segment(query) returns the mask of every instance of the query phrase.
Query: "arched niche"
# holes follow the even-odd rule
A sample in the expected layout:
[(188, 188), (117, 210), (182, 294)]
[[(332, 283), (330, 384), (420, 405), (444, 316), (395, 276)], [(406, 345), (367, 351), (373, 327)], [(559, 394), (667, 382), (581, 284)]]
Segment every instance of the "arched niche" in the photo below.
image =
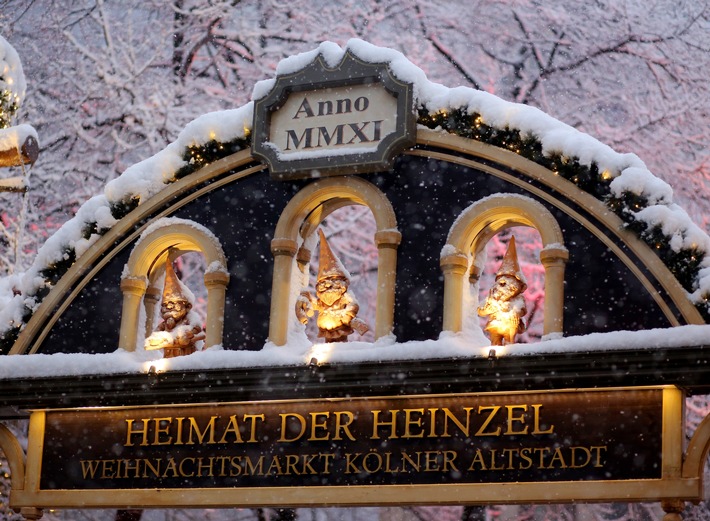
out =
[(536, 229), (540, 235), (543, 243), (540, 260), (545, 270), (545, 309), (543, 335), (561, 335), (563, 331), (564, 283), (564, 269), (569, 256), (564, 244), (564, 239), (559, 225), (550, 212), (535, 200), (524, 196), (509, 194), (499, 194), (476, 202), (464, 210), (451, 228), (440, 261), (441, 268), (444, 274), (444, 298), (443, 331), (458, 332), (462, 330), (464, 312), (463, 307), (463, 293), (470, 264), (475, 266), (475, 260), (492, 237), (501, 231), (514, 226), (528, 226)]
[(310, 258), (310, 251), (298, 246), (312, 234), (327, 215), (344, 206), (354, 204), (367, 206), (373, 214), (376, 225), (374, 240), (378, 250), (378, 262), (375, 337), (380, 338), (391, 333), (394, 315), (394, 296), (397, 256), (397, 248), (401, 240), (401, 234), (397, 229), (396, 217), (391, 205), (383, 193), (372, 184), (358, 177), (333, 177), (311, 183), (296, 194), (285, 207), (277, 224), (271, 246), (274, 257), (274, 268), (269, 329), (269, 340), (276, 345), (283, 345), (287, 343), (288, 326), (294, 304), (291, 293), (293, 259), (298, 255), (299, 265), (305, 266)]
[(147, 316), (160, 299), (161, 290), (154, 285), (164, 271), (166, 262), (186, 252), (201, 252), (204, 256), (208, 267), (203, 279), (207, 290), (207, 315), (205, 348), (222, 343), (225, 292), (229, 279), (225, 256), (219, 243), (213, 234), (203, 226), (195, 222), (179, 219), (164, 219), (146, 230), (131, 253), (121, 283), (123, 299), (119, 343), (119, 347), (129, 351), (135, 350), (141, 303), (145, 302)]

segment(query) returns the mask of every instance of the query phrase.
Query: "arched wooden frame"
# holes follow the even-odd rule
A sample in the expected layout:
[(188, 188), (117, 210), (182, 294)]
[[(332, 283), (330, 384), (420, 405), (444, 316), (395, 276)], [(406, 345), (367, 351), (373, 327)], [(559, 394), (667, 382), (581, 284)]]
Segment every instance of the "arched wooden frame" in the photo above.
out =
[(540, 259), (545, 269), (545, 303), (543, 335), (563, 334), (564, 276), (565, 265), (569, 255), (564, 245), (564, 239), (559, 225), (550, 212), (534, 199), (518, 195), (501, 194), (478, 201), (465, 209), (450, 230), (440, 264), (444, 275), (444, 306), (443, 331), (461, 332), (463, 324), (463, 299), (466, 275), (469, 270), (469, 260), (472, 256), (474, 267), (476, 257), (482, 252), (490, 239), (499, 232), (514, 226), (526, 226), (534, 228), (539, 232), (543, 243)]
[[(303, 239), (309, 237), (325, 217), (338, 208), (351, 204), (366, 205), (373, 214), (377, 230), (374, 237), (378, 250), (378, 267), (375, 336), (379, 338), (391, 334), (394, 317), (394, 296), (398, 245), (401, 241), (401, 233), (396, 229), (397, 223), (393, 208), (383, 193), (372, 184), (358, 177), (334, 177), (311, 183), (295, 195), (287, 205), (279, 218), (271, 245), (274, 262), (269, 333), (269, 340), (279, 347), (287, 343), (288, 324), (295, 304), (291, 298), (291, 286), (293, 261), (299, 251), (299, 233)], [(298, 256), (300, 264), (307, 263), (311, 253), (303, 247)]]
[[(203, 277), (207, 291), (207, 317), (205, 347), (221, 344), (222, 340), (225, 294), (229, 279), (225, 255), (210, 233), (201, 224), (182, 221), (157, 228), (142, 237), (131, 253), (127, 265), (127, 274), (122, 278), (121, 285), (123, 300), (119, 341), (119, 347), (129, 351), (135, 350), (138, 328), (140, 306), (146, 296), (146, 311), (151, 312), (160, 297), (160, 290), (156, 293), (155, 285), (148, 289), (148, 282), (153, 283), (165, 268), (165, 264), (172, 251), (180, 254), (188, 252), (201, 252), (205, 257), (207, 266), (211, 268)], [(220, 269), (214, 270), (216, 261)]]

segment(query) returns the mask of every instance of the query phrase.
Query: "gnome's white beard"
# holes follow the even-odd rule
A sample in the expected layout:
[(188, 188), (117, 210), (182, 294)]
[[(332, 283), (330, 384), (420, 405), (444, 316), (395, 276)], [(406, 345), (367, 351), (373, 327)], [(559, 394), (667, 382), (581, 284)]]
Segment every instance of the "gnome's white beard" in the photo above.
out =
[(328, 306), (332, 306), (335, 302), (341, 298), (344, 292), (339, 289), (332, 289), (322, 292), (318, 293), (318, 297), (322, 302)]

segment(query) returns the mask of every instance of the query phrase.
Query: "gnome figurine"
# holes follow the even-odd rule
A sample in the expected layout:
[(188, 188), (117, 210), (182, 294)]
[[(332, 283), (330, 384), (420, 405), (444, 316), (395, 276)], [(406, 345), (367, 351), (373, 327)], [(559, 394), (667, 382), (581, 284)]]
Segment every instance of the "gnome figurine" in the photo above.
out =
[(489, 332), (492, 345), (502, 346), (504, 342), (508, 344), (514, 343), (516, 334), (524, 332), (527, 328), (524, 317), (527, 312), (524, 298), (522, 294), (527, 287), (526, 279), (521, 271), (518, 263), (514, 237), (511, 237), (508, 247), (496, 276), (494, 286), (490, 289), (485, 304), (478, 308), (478, 315), (489, 317), (485, 330)]
[(301, 292), (296, 303), (296, 316), (305, 325), (314, 312), (318, 311), (317, 325), (319, 329), (318, 337), (323, 338), (327, 342), (346, 342), (349, 335), (356, 331), (361, 335), (369, 331), (369, 326), (356, 316), (359, 310), (359, 306), (355, 297), (348, 289), (350, 283), (349, 274), (330, 248), (321, 229), (319, 229), (320, 243), (320, 264), (315, 289), (315, 297), (308, 291)]
[(166, 271), (165, 282), (160, 310), (162, 320), (152, 334), (146, 339), (145, 346), (146, 350), (164, 349), (164, 357), (169, 358), (191, 354), (197, 350), (197, 343), (205, 338), (202, 328), (198, 323), (198, 318), (195, 313), (191, 312), (192, 304), (181, 288), (181, 284), (172, 267), (172, 263), (169, 259), (166, 263)]

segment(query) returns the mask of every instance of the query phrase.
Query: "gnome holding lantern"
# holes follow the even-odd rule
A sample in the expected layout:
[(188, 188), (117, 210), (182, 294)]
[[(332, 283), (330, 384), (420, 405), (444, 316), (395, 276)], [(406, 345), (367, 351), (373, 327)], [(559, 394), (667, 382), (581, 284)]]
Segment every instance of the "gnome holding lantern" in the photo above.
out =
[(319, 229), (320, 243), (320, 259), (319, 270), (315, 288), (315, 297), (308, 291), (301, 292), (296, 303), (296, 316), (305, 325), (314, 312), (318, 311), (317, 325), (319, 329), (318, 337), (329, 343), (334, 342), (346, 342), (349, 335), (356, 331), (361, 335), (369, 331), (369, 326), (363, 321), (357, 317), (359, 306), (355, 297), (348, 289), (350, 283), (349, 274), (330, 248), (321, 229)]
[(164, 349), (164, 357), (169, 358), (192, 354), (197, 350), (197, 343), (205, 339), (205, 335), (200, 325), (198, 316), (192, 310), (192, 304), (175, 273), (172, 267), (172, 263), (169, 259), (166, 263), (166, 271), (165, 282), (160, 310), (161, 321), (154, 332), (146, 339), (145, 346), (146, 350)]
[(478, 308), (478, 315), (489, 317), (485, 330), (489, 332), (492, 345), (502, 346), (504, 342), (508, 344), (514, 343), (516, 334), (524, 332), (527, 326), (524, 317), (527, 312), (523, 293), (527, 287), (526, 279), (521, 271), (518, 263), (514, 237), (512, 236), (499, 269), (496, 274), (495, 283), (490, 289), (485, 304)]

